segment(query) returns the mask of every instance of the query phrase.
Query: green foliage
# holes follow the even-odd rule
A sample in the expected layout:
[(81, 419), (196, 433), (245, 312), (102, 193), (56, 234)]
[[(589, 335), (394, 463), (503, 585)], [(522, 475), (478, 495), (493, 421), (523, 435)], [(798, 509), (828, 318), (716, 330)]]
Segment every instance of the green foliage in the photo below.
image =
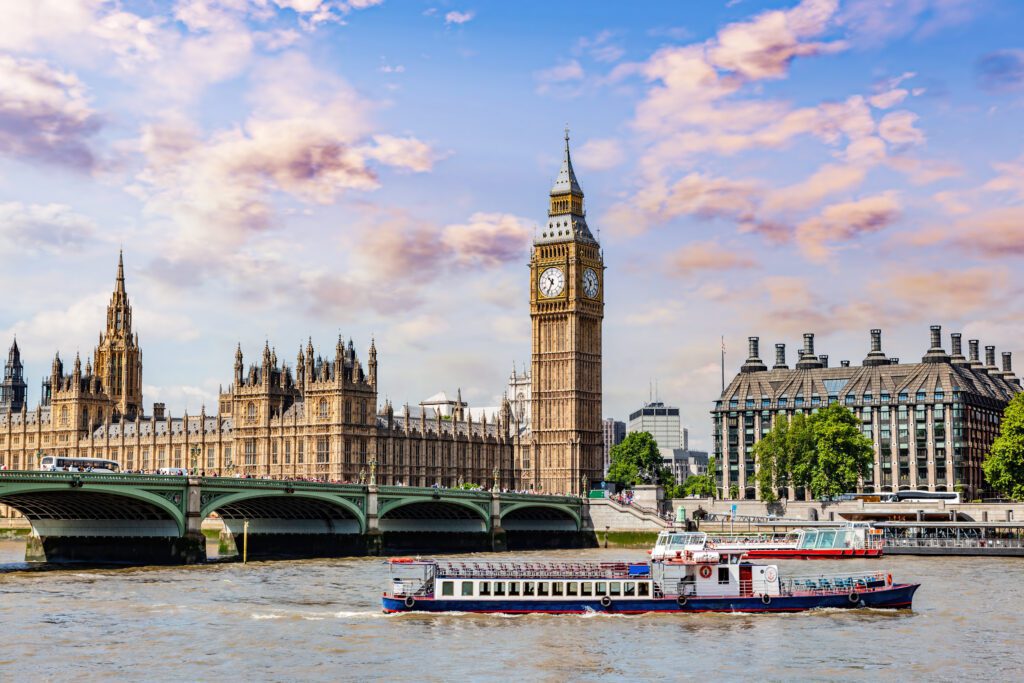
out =
[(996, 438), (983, 462), (982, 467), (987, 481), (998, 493), (1016, 500), (1024, 499), (1024, 393), (1018, 393), (1008, 404), (1004, 411), (1000, 427), (1000, 435)]
[(757, 463), (757, 470), (756, 481), (761, 499), (769, 503), (777, 501), (777, 488), (785, 477), (788, 460), (788, 422), (783, 416), (777, 416), (771, 430), (754, 445), (753, 450)]
[(635, 432), (629, 434), (622, 442), (611, 449), (609, 470), (606, 479), (626, 486), (657, 483), (667, 487), (673, 485), (671, 472), (664, 464), (656, 442), (649, 432)]
[(739, 498), (739, 488), (737, 484), (731, 484), (729, 488), (729, 497), (734, 500)]
[(871, 441), (861, 432), (861, 422), (852, 411), (836, 402), (812, 415), (810, 424), (815, 446), (809, 484), (813, 497), (832, 497), (854, 490), (860, 478), (867, 474), (873, 460), (873, 447)]
[(804, 413), (793, 415), (787, 430), (787, 452), (785, 466), (788, 480), (795, 486), (808, 487), (810, 483), (815, 466), (816, 456), (816, 439), (811, 426), (811, 421)]

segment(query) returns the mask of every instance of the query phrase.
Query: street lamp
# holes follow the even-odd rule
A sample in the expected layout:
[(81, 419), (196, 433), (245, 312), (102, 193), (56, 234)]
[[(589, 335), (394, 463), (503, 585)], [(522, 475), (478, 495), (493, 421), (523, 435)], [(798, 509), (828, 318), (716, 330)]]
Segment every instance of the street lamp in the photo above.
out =
[(195, 475), (197, 471), (197, 465), (198, 461), (201, 451), (199, 445), (193, 445), (190, 450), (192, 474)]

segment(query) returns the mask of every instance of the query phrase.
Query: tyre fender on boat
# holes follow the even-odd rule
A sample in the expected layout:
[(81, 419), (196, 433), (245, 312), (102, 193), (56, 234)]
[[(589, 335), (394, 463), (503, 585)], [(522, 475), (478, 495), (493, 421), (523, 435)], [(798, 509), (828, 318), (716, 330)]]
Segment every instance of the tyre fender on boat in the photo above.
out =
[(605, 608), (609, 608), (612, 604), (612, 599), (608, 596), (603, 596), (600, 601), (600, 604)]
[(404, 603), (405, 607), (410, 609), (414, 607), (416, 602), (414, 597), (410, 595), (405, 598)]
[(766, 594), (762, 594), (761, 596), (761, 600), (764, 605), (770, 605), (771, 601), (772, 600), (770, 595)]
[(855, 605), (860, 602), (860, 596), (858, 592), (854, 591), (848, 595), (848, 599), (850, 603)]
[(686, 606), (688, 600), (687, 596), (683, 595), (679, 595), (677, 598), (677, 605), (682, 608)]

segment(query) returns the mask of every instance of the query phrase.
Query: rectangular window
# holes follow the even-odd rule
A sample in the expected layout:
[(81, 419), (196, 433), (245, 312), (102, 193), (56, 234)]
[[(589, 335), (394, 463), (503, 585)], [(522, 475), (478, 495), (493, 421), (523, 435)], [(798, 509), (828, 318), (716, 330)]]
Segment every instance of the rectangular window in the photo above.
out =
[(564, 596), (564, 584), (561, 582), (554, 582), (551, 586), (552, 596)]
[(441, 592), (442, 596), (454, 596), (454, 581), (442, 581), (442, 590)]
[(567, 582), (566, 587), (566, 596), (577, 596), (579, 589), (579, 584), (575, 582)]
[(505, 596), (505, 582), (499, 581), (495, 581), (493, 585), (494, 587), (494, 596)]
[(256, 439), (246, 439), (245, 445), (244, 464), (247, 466), (255, 466), (257, 457), (256, 452)]
[(278, 443), (276, 440), (272, 442), (271, 459), (271, 464), (278, 465)]
[(329, 461), (329, 437), (322, 436), (317, 438), (317, 464), (327, 464)]
[(175, 446), (173, 454), (174, 456), (173, 467), (180, 468), (182, 467), (181, 458), (181, 446)]
[(582, 582), (580, 585), (580, 592), (581, 596), (589, 596), (593, 595), (593, 584), (590, 582)]
[(466, 597), (472, 597), (474, 593), (473, 589), (474, 587), (472, 581), (461, 581), (461, 596)]
[(490, 596), (490, 582), (486, 581), (483, 581), (479, 583), (478, 594), (481, 596)]
[(638, 594), (641, 597), (646, 597), (650, 595), (650, 583), (642, 582), (637, 584)]
[(226, 465), (230, 465), (232, 462), (232, 446), (224, 446), (224, 461)]
[(603, 595), (607, 593), (607, 584), (604, 582), (597, 582), (595, 585), (595, 595)]
[(209, 446), (207, 452), (207, 469), (211, 469), (215, 468), (216, 464), (216, 450), (214, 446)]
[(610, 582), (609, 585), (609, 589), (608, 594), (612, 596), (621, 596), (621, 588), (622, 584), (619, 582)]
[(523, 595), (529, 597), (533, 597), (536, 593), (536, 586), (535, 582), (523, 582)]
[(538, 582), (537, 587), (537, 595), (540, 597), (545, 597), (549, 596), (549, 587), (551, 585), (547, 582)]
[(166, 455), (165, 448), (162, 446), (158, 448), (157, 453), (158, 463), (157, 467), (162, 468), (167, 467), (166, 459)]
[(728, 584), (730, 581), (730, 575), (728, 567), (719, 567), (718, 570), (717, 581), (720, 585), (724, 584)]
[(284, 464), (291, 464), (291, 441), (289, 440), (285, 442), (284, 449)]
[(297, 446), (297, 464), (304, 464), (304, 439), (299, 439)]
[(520, 586), (519, 582), (512, 581), (508, 585), (508, 596), (520, 596)]
[(626, 597), (632, 597), (636, 595), (636, 584), (632, 582), (628, 582), (623, 584), (623, 595)]

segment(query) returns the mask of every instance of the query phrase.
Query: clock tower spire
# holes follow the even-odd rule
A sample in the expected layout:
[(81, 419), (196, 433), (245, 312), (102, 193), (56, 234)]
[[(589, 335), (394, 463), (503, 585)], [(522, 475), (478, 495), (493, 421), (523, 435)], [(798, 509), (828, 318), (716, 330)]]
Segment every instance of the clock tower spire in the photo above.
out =
[(548, 221), (534, 241), (530, 264), (532, 340), (531, 375), (531, 438), (523, 453), (522, 467), (526, 484), (549, 493), (584, 493), (585, 482), (597, 482), (603, 477), (602, 393), (602, 338), (604, 267), (600, 246), (589, 229), (585, 217), (584, 194), (573, 169), (567, 128), (561, 169), (549, 194)]

